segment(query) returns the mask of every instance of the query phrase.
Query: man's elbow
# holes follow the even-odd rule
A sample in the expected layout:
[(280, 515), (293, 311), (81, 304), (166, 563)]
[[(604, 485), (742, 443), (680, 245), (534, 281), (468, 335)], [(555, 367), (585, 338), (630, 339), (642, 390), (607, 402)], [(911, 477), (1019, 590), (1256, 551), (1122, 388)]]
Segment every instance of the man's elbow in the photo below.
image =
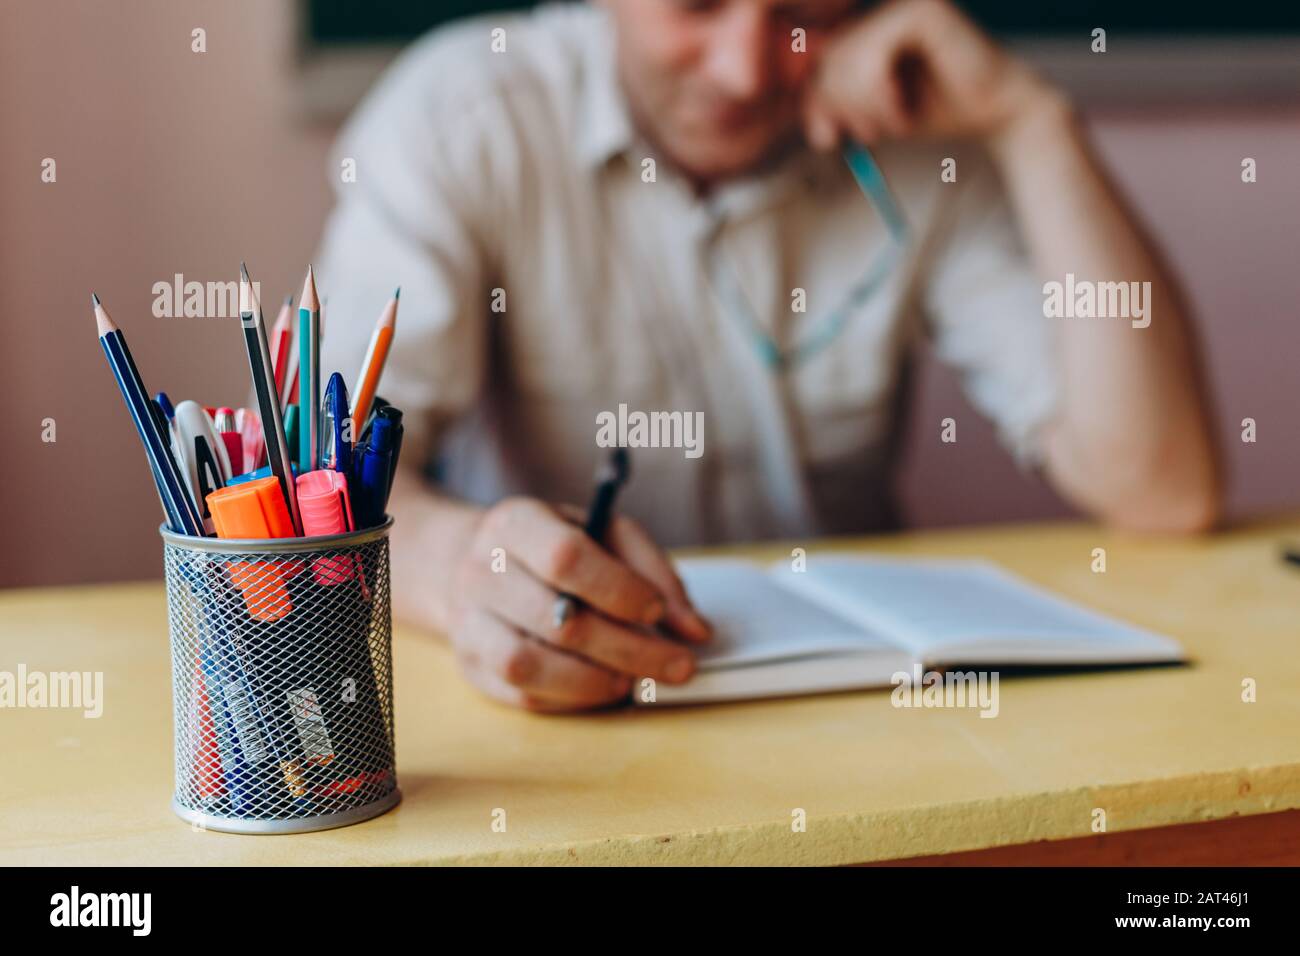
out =
[(1210, 531), (1217, 525), (1222, 515), (1222, 494), (1214, 467), (1208, 462), (1198, 468), (1187, 468), (1180, 473), (1169, 475), (1154, 474), (1144, 481), (1140, 492), (1132, 491), (1117, 498), (1103, 516), (1109, 524), (1124, 530), (1146, 533), (1179, 534), (1198, 534)]

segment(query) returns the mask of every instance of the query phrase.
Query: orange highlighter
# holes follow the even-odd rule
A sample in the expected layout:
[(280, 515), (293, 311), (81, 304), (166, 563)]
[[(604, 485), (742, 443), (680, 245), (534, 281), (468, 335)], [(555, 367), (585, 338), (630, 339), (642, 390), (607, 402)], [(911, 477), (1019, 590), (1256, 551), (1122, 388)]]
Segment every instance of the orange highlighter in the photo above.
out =
[[(218, 538), (230, 539), (260, 539), (294, 537), (294, 529), (278, 478), (268, 477), (223, 487), (209, 494), (206, 499)], [(229, 565), (230, 580), (242, 591), (250, 615), (258, 621), (276, 621), (287, 615), (292, 607), (286, 580), (301, 569), (291, 559), (283, 561), (234, 562)]]

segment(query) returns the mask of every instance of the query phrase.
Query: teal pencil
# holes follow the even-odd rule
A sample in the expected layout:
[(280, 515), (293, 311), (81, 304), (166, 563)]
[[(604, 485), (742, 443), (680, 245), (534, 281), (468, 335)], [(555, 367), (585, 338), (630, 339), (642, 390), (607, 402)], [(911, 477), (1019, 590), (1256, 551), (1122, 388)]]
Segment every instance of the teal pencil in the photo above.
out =
[(298, 309), (299, 325), (299, 435), (298, 452), (299, 474), (305, 474), (316, 469), (319, 444), (318, 425), (321, 392), (319, 351), (320, 329), (320, 307), (314, 280), (313, 268), (309, 265)]

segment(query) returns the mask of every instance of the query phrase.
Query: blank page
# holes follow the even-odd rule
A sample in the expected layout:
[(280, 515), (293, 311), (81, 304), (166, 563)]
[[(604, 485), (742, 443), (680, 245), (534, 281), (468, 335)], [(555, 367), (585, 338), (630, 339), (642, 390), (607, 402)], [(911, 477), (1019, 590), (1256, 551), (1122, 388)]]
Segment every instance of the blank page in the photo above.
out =
[(904, 646), (919, 658), (934, 664), (971, 662), (1011, 664), (1123, 662), (1182, 659), (1178, 643), (1075, 605), (989, 564), (975, 561), (909, 562), (810, 556), (805, 573), (774, 569), (770, 572), (785, 585)]
[(701, 671), (829, 653), (878, 649), (896, 654), (899, 649), (864, 630), (863, 626), (780, 586), (763, 568), (742, 561), (710, 559), (685, 559), (676, 564), (694, 605), (715, 627), (714, 639), (699, 648), (697, 659)]

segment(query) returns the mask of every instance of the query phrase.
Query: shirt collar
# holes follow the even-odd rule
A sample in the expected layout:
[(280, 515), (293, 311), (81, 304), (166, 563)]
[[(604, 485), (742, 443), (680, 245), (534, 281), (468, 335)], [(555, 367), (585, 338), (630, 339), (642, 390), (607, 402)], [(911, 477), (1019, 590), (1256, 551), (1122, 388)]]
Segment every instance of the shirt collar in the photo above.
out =
[(586, 55), (582, 63), (581, 91), (577, 129), (577, 146), (581, 160), (592, 169), (598, 169), (615, 156), (628, 150), (635, 140), (635, 132), (617, 74), (614, 51), (616, 43), (610, 24), (602, 17), (599, 22), (600, 35), (581, 45)]

